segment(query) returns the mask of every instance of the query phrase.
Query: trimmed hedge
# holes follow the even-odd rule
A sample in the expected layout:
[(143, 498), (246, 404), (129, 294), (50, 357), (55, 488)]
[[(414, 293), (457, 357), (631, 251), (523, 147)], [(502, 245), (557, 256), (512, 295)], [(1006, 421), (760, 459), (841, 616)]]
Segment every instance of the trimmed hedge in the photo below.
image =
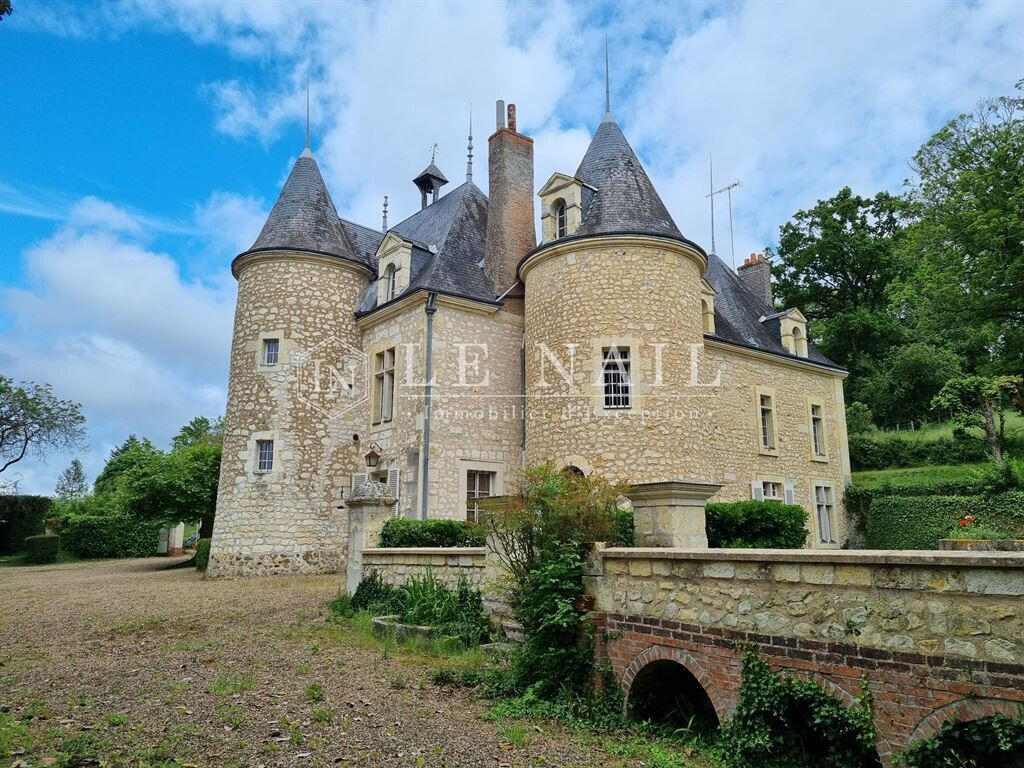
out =
[(1024, 491), (1011, 491), (991, 497), (922, 495), (918, 496), (882, 496), (871, 501), (866, 520), (866, 546), (870, 549), (935, 549), (939, 539), (945, 537), (959, 518), (968, 514), (973, 515), (980, 525), (999, 530), (1015, 538), (1024, 538)]
[(928, 441), (901, 437), (892, 433), (868, 433), (849, 436), (849, 448), (851, 464), (854, 471), (934, 465), (950, 465), (982, 462), (992, 457), (984, 440), (972, 437), (954, 438), (941, 438)]
[(82, 558), (119, 558), (146, 557), (154, 555), (158, 546), (161, 523), (138, 519), (124, 514), (100, 515), (83, 515), (71, 514), (64, 517), (61, 524), (61, 533), (67, 548)]
[(706, 529), (710, 548), (757, 548), (790, 549), (803, 547), (806, 542), (808, 512), (801, 506), (769, 501), (756, 501), (751, 500), (731, 503), (709, 503), (706, 507)]
[(45, 520), (49, 516), (54, 500), (44, 496), (22, 495), (0, 495), (0, 554), (8, 554), (18, 552), (24, 548), (27, 537), (43, 534), (45, 529)]
[(60, 537), (55, 534), (43, 534), (25, 537), (24, 544), (26, 555), (26, 561), (33, 564), (42, 564), (53, 563), (57, 562), (60, 545)]
[(475, 547), (484, 546), (484, 536), (464, 521), (440, 519), (416, 520), (404, 518), (391, 518), (385, 523), (381, 535), (380, 546), (387, 548), (440, 547)]
[(208, 538), (199, 538), (196, 543), (195, 560), (196, 570), (200, 572), (205, 572), (208, 567), (212, 539)]

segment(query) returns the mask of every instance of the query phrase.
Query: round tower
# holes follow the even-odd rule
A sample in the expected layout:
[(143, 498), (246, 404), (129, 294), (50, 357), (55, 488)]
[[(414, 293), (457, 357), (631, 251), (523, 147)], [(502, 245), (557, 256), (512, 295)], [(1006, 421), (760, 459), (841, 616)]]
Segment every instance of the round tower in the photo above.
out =
[(698, 403), (690, 388), (692, 350), (703, 341), (702, 296), (707, 257), (702, 249), (682, 236), (613, 117), (607, 113), (574, 177), (556, 173), (541, 191), (544, 242), (520, 263), (518, 273), (525, 287), (526, 373), (526, 450), (528, 463), (553, 462), (558, 469), (569, 467), (629, 483), (695, 479), (702, 475), (692, 459), (700, 453), (702, 427), (690, 412)]
[(256, 242), (232, 262), (232, 271), (238, 282), (224, 432), (224, 447), (208, 575), (216, 576), (249, 573), (337, 571), (343, 566), (348, 528), (340, 506), (341, 492), (362, 461), (355, 435), (360, 431), (359, 406), (366, 396), (366, 370), (354, 314), (375, 270), (353, 246), (335, 208), (311, 151), (307, 147), (295, 164)]

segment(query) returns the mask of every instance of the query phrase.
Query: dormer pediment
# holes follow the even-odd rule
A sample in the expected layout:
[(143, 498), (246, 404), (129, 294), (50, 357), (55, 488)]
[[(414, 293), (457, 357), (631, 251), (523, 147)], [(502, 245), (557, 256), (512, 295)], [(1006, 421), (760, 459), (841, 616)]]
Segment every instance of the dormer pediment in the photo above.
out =
[(407, 248), (411, 250), (412, 243), (400, 237), (393, 232), (389, 232), (381, 242), (377, 249), (376, 254), (378, 261), (384, 256), (402, 248)]

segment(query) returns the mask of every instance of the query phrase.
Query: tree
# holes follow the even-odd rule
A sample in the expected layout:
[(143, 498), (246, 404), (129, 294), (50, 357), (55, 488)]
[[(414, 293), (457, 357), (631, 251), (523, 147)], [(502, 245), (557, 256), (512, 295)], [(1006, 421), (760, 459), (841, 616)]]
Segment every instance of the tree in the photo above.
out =
[(0, 21), (2, 21), (3, 17), (11, 14), (13, 9), (12, 8), (11, 0), (0, 0)]
[(1022, 396), (1022, 376), (990, 376), (970, 375), (954, 378), (947, 382), (933, 400), (932, 404), (935, 409), (948, 412), (959, 428), (982, 427), (994, 460), (1002, 461), (1002, 451), (1005, 438), (1005, 406), (1014, 398)]
[(80, 459), (74, 458), (68, 468), (61, 473), (56, 485), (55, 492), (60, 499), (65, 501), (85, 495), (88, 490), (88, 483)]
[(79, 404), (68, 400), (60, 400), (54, 395), (49, 385), (27, 382), (17, 387), (12, 379), (0, 374), (0, 474), (32, 453), (41, 458), (54, 451), (67, 450), (80, 447), (83, 443), (85, 432), (84, 426), (85, 420)]
[(221, 444), (223, 437), (223, 419), (219, 417), (212, 421), (203, 415), (194, 418), (180, 430), (178, 434), (172, 439), (172, 451), (193, 445), (202, 444)]
[(117, 490), (118, 480), (135, 466), (149, 462), (160, 452), (149, 440), (144, 438), (140, 441), (133, 433), (119, 446), (113, 449), (103, 469), (94, 482), (94, 491), (98, 494), (112, 494)]
[[(1003, 97), (982, 102), (973, 113), (961, 115), (944, 126), (915, 155), (911, 164), (918, 177), (909, 188), (916, 218), (901, 246), (904, 262), (915, 266), (894, 292), (906, 321), (919, 338), (936, 339), (954, 346), (979, 374), (1015, 374), (1024, 369), (1024, 153), (1024, 98)], [(1016, 406), (1024, 412), (1024, 397), (1014, 395)], [(1024, 89), (1023, 80), (1016, 87)]]
[(931, 414), (932, 400), (949, 380), (961, 373), (961, 360), (955, 352), (946, 348), (939, 348), (923, 343), (916, 342), (892, 347), (880, 360), (867, 362), (849, 388), (851, 399), (860, 401), (867, 405), (877, 424), (887, 426), (925, 421)]

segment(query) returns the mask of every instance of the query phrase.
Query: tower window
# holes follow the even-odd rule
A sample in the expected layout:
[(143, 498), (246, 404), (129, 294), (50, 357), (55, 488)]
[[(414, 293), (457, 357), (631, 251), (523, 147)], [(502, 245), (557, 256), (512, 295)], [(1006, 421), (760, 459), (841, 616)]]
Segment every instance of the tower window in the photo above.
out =
[(257, 456), (257, 467), (259, 472), (269, 472), (273, 470), (274, 454), (274, 440), (256, 440)]
[(631, 388), (629, 348), (610, 347), (603, 350), (602, 373), (604, 408), (609, 409), (625, 409), (631, 407)]
[(394, 383), (395, 348), (390, 348), (377, 354), (375, 360), (374, 399), (374, 424), (391, 421), (393, 417)]
[(268, 338), (263, 340), (263, 361), (264, 365), (277, 365), (279, 357), (279, 339), (275, 338)]
[(566, 236), (567, 232), (567, 225), (566, 206), (563, 200), (556, 201), (554, 214), (556, 223), (556, 236), (559, 238)]
[(384, 291), (384, 302), (389, 301), (396, 297), (396, 268), (394, 264), (389, 264), (386, 269), (383, 278), (385, 282)]

